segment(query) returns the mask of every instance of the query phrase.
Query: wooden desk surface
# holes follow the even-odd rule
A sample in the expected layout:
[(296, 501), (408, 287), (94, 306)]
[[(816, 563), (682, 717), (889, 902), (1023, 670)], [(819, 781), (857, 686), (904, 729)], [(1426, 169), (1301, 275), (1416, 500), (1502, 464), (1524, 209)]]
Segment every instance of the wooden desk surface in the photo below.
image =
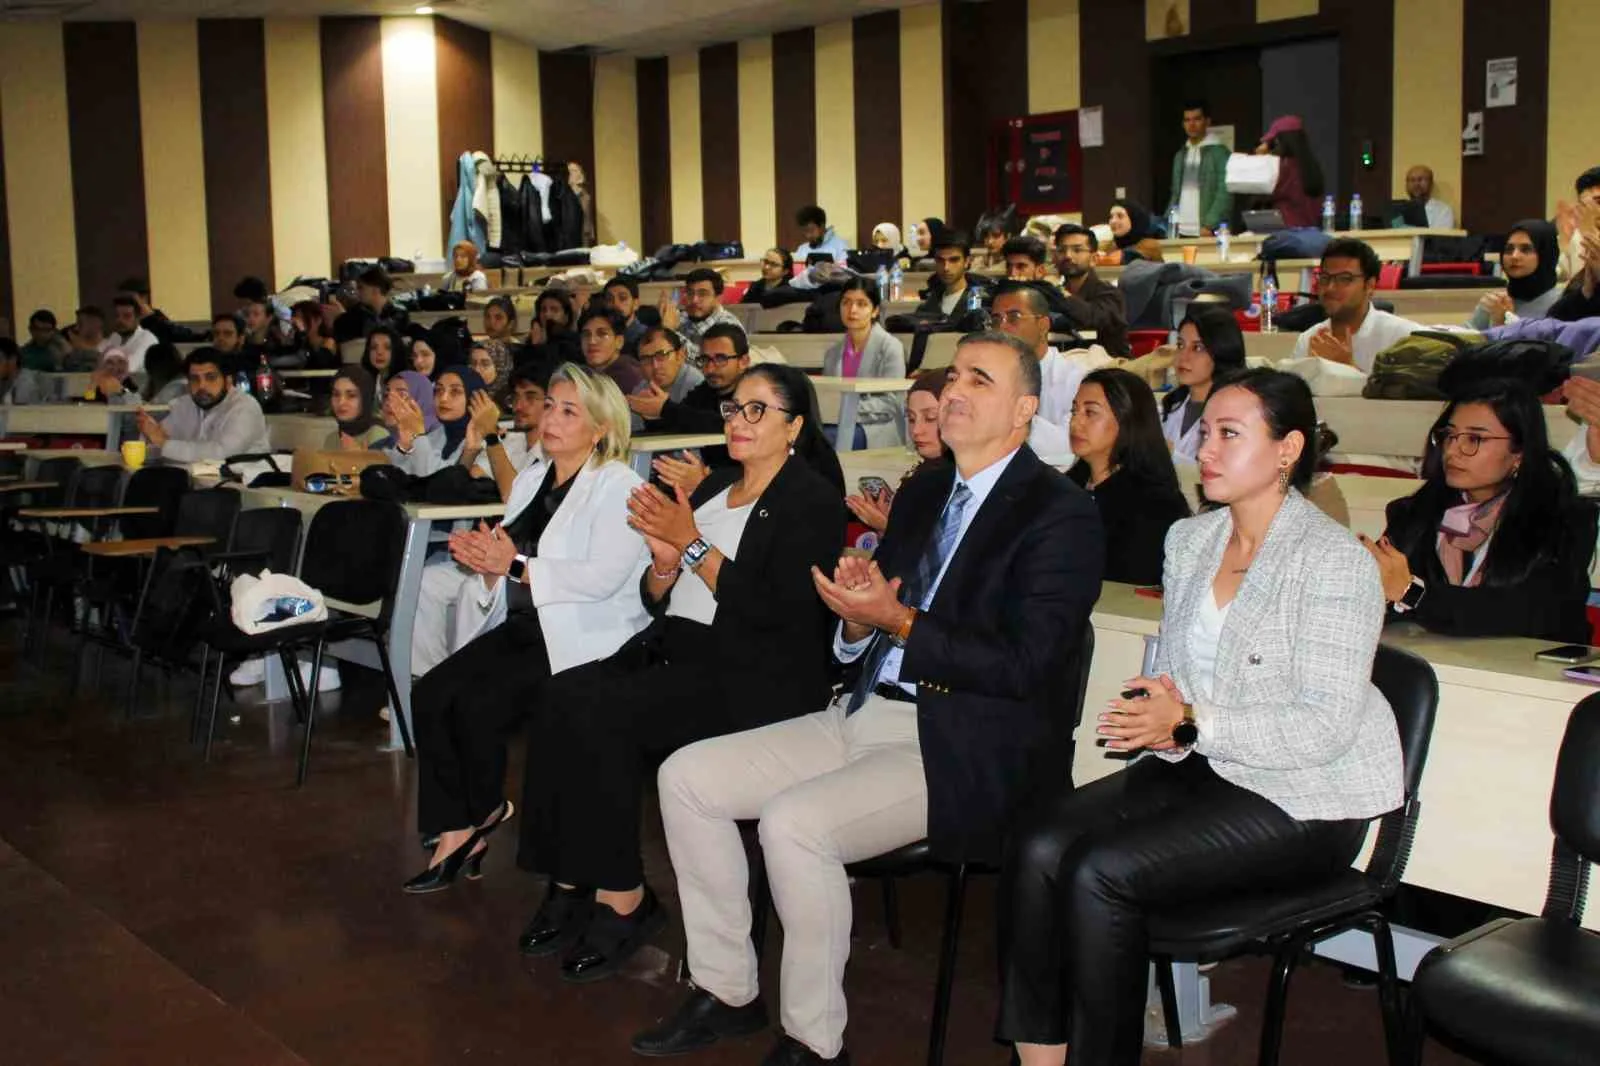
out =
[(820, 391), (864, 394), (908, 392), (914, 383), (911, 378), (869, 378), (812, 376), (811, 383)]
[(658, 453), (719, 446), (726, 444), (726, 437), (721, 434), (650, 434), (631, 438), (630, 452)]
[(0, 485), (0, 493), (16, 493), (57, 488), (59, 483), (51, 481), (38, 481), (16, 481)]
[(0, 451), (20, 451), (27, 448), (27, 442), (23, 441), (0, 441)]
[(185, 547), (200, 546), (215, 543), (215, 538), (202, 536), (171, 536), (114, 541), (99, 541), (82, 545), (82, 551), (91, 556), (111, 558), (132, 557), (144, 555), (153, 555), (161, 548), (175, 549)]
[(17, 513), (20, 518), (48, 519), (98, 518), (158, 514), (160, 508), (144, 506), (133, 506), (129, 507), (96, 507), (24, 508)]

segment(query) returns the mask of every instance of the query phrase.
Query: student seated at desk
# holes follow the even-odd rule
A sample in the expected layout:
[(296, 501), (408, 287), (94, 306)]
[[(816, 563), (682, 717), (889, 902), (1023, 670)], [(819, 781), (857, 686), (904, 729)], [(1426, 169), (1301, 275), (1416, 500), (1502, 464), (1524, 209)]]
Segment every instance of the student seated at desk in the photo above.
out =
[(299, 356), (301, 365), (307, 369), (337, 369), (342, 361), (338, 344), (329, 329), (323, 305), (314, 300), (306, 300), (291, 305), (290, 325), (294, 332), (293, 347)]
[(391, 436), (389, 431), (378, 422), (372, 396), (375, 391), (370, 373), (360, 366), (344, 366), (339, 369), (332, 380), (330, 396), (330, 413), (337, 423), (336, 429), (328, 435), (322, 447), (326, 450), (364, 451), (378, 447)]
[(101, 309), (91, 304), (77, 309), (75, 323), (66, 333), (69, 347), (62, 360), (61, 369), (68, 372), (93, 372), (98, 365), (101, 352), (112, 346), (109, 338), (105, 336), (105, 316)]
[(1098, 506), (1106, 540), (1104, 580), (1145, 586), (1161, 585), (1165, 539), (1173, 523), (1190, 516), (1190, 510), (1164, 442), (1152, 392), (1140, 377), (1122, 369), (1104, 368), (1089, 373), (1079, 385), (1071, 407), (1070, 446), (1077, 459), (1067, 476), (1090, 492)]
[[(920, 371), (905, 399), (912, 448), (917, 460), (900, 479), (899, 486), (903, 487), (927, 463), (947, 456), (948, 451), (939, 433), (939, 399), (948, 375), (944, 368)], [(887, 529), (890, 508), (897, 490), (887, 490), (878, 496), (855, 494), (846, 496), (845, 504), (860, 522), (881, 534)]]
[(1180, 325), (1173, 367), (1179, 386), (1163, 396), (1161, 402), (1162, 430), (1175, 458), (1193, 463), (1199, 446), (1200, 416), (1206, 400), (1221, 379), (1244, 369), (1246, 365), (1245, 342), (1235, 316), (1223, 306), (1192, 304)]
[(490, 399), (500, 408), (510, 408), (510, 374), (512, 363), (509, 353), (503, 346), (494, 346), (483, 344), (474, 344), (467, 356), (466, 364), (478, 374)]
[[(438, 840), (429, 867), (403, 885), (407, 893), (420, 894), (447, 888), (464, 869), (468, 878), (477, 878), (488, 837), (515, 809), (504, 797), (507, 736), (531, 713), (565, 713), (565, 709), (540, 707), (548, 680), (566, 671), (607, 657), (646, 627), (649, 617), (637, 591), (649, 557), (645, 542), (627, 523), (630, 494), (642, 481), (627, 465), (629, 412), (614, 381), (565, 363), (552, 374), (541, 432), (546, 464), (520, 475), (504, 523), (451, 534), (451, 556), (470, 573), (461, 587), (463, 646), (426, 674), (415, 688), (414, 713), (418, 762), (418, 830)], [(543, 757), (557, 760), (570, 753), (554, 750)]]
[[(879, 324), (879, 295), (875, 281), (864, 277), (852, 277), (840, 290), (839, 311), (846, 335), (826, 350), (823, 359), (823, 376), (851, 378), (904, 378), (906, 374), (905, 350), (901, 342)], [(903, 421), (904, 411), (903, 396), (893, 393), (860, 395), (853, 445), (855, 449), (897, 447), (904, 445)], [(824, 433), (832, 444), (835, 440), (838, 426), (827, 426)]]
[(49, 402), (53, 397), (54, 383), (41, 371), (28, 368), (22, 365), (20, 352), (15, 341), (10, 338), (0, 337), (0, 404), (17, 405)]
[(1151, 675), (1126, 682), (1139, 695), (1084, 712), (1113, 752), (1146, 753), (1124, 769), (1075, 788), (1068, 774), (1023, 815), (1006, 860), (999, 903), (1002, 988), (998, 1036), (1014, 1043), (1023, 1066), (1133, 1066), (1142, 1058), (1148, 970), (1148, 914), (1250, 892), (1317, 884), (1346, 871), (1367, 837), (1368, 820), (1396, 808), (1402, 800), (1402, 758), (1393, 712), (1370, 678), (1384, 614), (1378, 570), (1351, 535), (1302, 496), (1314, 469), (1315, 410), (1308, 385), (1288, 373), (1254, 369), (1220, 388), (1207, 404), (1199, 460), (1209, 496), (1225, 507), (1175, 524), (1168, 538), (1159, 642)]
[(364, 350), (360, 365), (369, 375), (374, 383), (374, 398), (380, 404), (387, 391), (387, 385), (390, 379), (400, 372), (410, 369), (406, 343), (398, 331), (387, 326), (376, 326), (366, 337)]
[(87, 402), (117, 405), (125, 405), (139, 402), (141, 398), (137, 385), (132, 377), (127, 354), (117, 347), (110, 347), (101, 352), (100, 361), (91, 376), (89, 388), (81, 398)]
[(1292, 358), (1298, 360), (1313, 356), (1335, 363), (1354, 366), (1364, 374), (1370, 372), (1377, 354), (1419, 329), (1418, 324), (1372, 306), (1372, 298), (1382, 265), (1375, 251), (1364, 242), (1353, 238), (1335, 238), (1325, 247), (1320, 264), (1318, 298), (1328, 318), (1302, 333), (1297, 339)]
[(1490, 291), (1484, 294), (1466, 324), (1468, 328), (1479, 331), (1506, 324), (1508, 315), (1524, 318), (1543, 318), (1563, 292), (1557, 280), (1559, 241), (1556, 228), (1547, 221), (1530, 219), (1517, 223), (1508, 233), (1500, 257), (1501, 269), (1507, 280), (1506, 289)]
[[(665, 400), (657, 405), (653, 394), (627, 397), (631, 409), (648, 418), (652, 408), (657, 411), (652, 431), (676, 434), (698, 434), (721, 433), (723, 429), (722, 403), (732, 398), (737, 381), (750, 365), (748, 336), (742, 327), (725, 324), (712, 327), (702, 336), (698, 353), (690, 358), (705, 378), (702, 383), (689, 391), (682, 401)], [(702, 457), (706, 465), (713, 468), (730, 465), (727, 449), (719, 446), (703, 449)]]
[(441, 278), (439, 286), (440, 292), (480, 292), (488, 289), (487, 277), (478, 265), (479, 252), (476, 245), (470, 240), (457, 241), (452, 250), (452, 270)]
[(485, 388), (476, 373), (466, 366), (454, 366), (441, 372), (437, 383), (430, 383), (415, 371), (404, 371), (391, 380), (386, 398), (385, 421), (392, 431), (392, 440), (383, 449), (393, 465), (414, 476), (427, 477), (458, 461), (470, 467), (476, 476), (489, 476), (490, 470), (482, 455), (469, 463), (464, 454), (471, 397)]
[(1413, 495), (1388, 503), (1386, 533), (1378, 542), (1364, 541), (1379, 563), (1392, 618), (1413, 620), (1431, 631), (1466, 636), (1513, 636), (1585, 644), (1591, 639), (1585, 610), (1590, 588), (1588, 573), (1596, 542), (1597, 519), (1593, 504), (1577, 497), (1574, 477), (1565, 459), (1549, 447), (1542, 406), (1527, 385), (1510, 380), (1487, 380), (1465, 384), (1433, 425), (1423, 463), (1424, 486)]
[(146, 382), (140, 394), (146, 403), (165, 405), (187, 392), (187, 382), (184, 375), (183, 359), (174, 345), (166, 342), (159, 342), (147, 350), (145, 362)]
[(970, 272), (971, 245), (965, 232), (940, 227), (933, 234), (934, 277), (920, 294), (922, 300), (917, 309), (918, 314), (940, 314), (948, 318), (958, 319), (972, 307), (974, 301), (981, 306), (991, 297), (994, 281), (986, 276)]
[(409, 320), (408, 313), (388, 300), (394, 284), (383, 267), (374, 265), (363, 271), (356, 279), (356, 303), (334, 321), (333, 332), (335, 339), (342, 344), (347, 341), (362, 338), (376, 326), (383, 325), (402, 331)]
[(648, 327), (638, 345), (637, 361), (645, 379), (642, 389), (627, 398), (631, 410), (642, 418), (647, 432), (661, 431), (660, 416), (667, 402), (680, 403), (705, 380), (704, 375), (688, 361), (685, 340), (675, 331), (663, 326)]
[(234, 455), (269, 452), (271, 448), (264, 416), (258, 402), (250, 394), (234, 390), (215, 349), (204, 347), (192, 351), (184, 361), (188, 393), (172, 401), (165, 418), (159, 421), (151, 414), (140, 408), (137, 417), (139, 431), (151, 445), (159, 449), (162, 460), (185, 463), (222, 460)]
[[(783, 247), (774, 247), (767, 250), (763, 255), (760, 266), (761, 277), (748, 286), (739, 302), (745, 304), (759, 304), (763, 306), (773, 306), (787, 301), (783, 297), (795, 295), (791, 282), (793, 271), (793, 255)], [(802, 302), (810, 296), (796, 298), (795, 302)]]
[(1063, 313), (1074, 330), (1094, 330), (1097, 343), (1113, 356), (1125, 357), (1130, 353), (1125, 299), (1119, 287), (1101, 279), (1093, 268), (1099, 240), (1091, 229), (1072, 223), (1064, 223), (1056, 229), (1053, 236), (1056, 268), (1061, 275), (1064, 295)]
[(1108, 224), (1113, 236), (1114, 248), (1099, 254), (1099, 262), (1103, 265), (1122, 265), (1141, 259), (1157, 262), (1163, 261), (1161, 237), (1147, 208), (1131, 200), (1119, 199), (1113, 202), (1108, 214)]

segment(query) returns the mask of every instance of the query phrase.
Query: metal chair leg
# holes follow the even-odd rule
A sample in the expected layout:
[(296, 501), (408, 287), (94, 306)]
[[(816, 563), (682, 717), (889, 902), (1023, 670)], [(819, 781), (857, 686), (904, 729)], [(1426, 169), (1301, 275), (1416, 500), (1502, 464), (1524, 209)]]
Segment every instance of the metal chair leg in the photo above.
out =
[(1379, 969), (1379, 995), (1383, 1021), (1386, 1048), (1390, 1066), (1402, 1066), (1408, 1062), (1405, 1046), (1405, 1038), (1393, 937), (1389, 921), (1380, 913), (1375, 912), (1369, 918), (1368, 925), (1373, 935)]
[(391, 713), (395, 716), (407, 758), (415, 758), (415, 752), (407, 716), (403, 713), (386, 643), (386, 634), (376, 634), (375, 641), (384, 675), (390, 702)]
[(1274, 958), (1273, 967), (1269, 980), (1268, 994), (1260, 1040), (1259, 1066), (1278, 1066), (1289, 984), (1303, 946), (1303, 941), (1297, 937), (1279, 946)]
[(124, 718), (131, 720), (134, 716), (134, 703), (142, 673), (143, 665), (142, 649), (135, 645), (132, 649), (132, 657), (129, 684), (126, 693), (124, 711)]
[(197, 689), (194, 705), (191, 715), (189, 741), (192, 745), (198, 741), (202, 726), (205, 703), (204, 699), (210, 656), (210, 648), (202, 643), (200, 647), (201, 657), (198, 674)]
[(950, 875), (947, 903), (934, 1005), (930, 1026), (927, 1066), (942, 1066), (959, 937), (969, 870), (967, 864), (961, 862)]
[(1153, 959), (1158, 987), (1161, 995), (1164, 1022), (1167, 1033), (1167, 1042), (1169, 1047), (1175, 1049), (1183, 1047), (1183, 1038), (1181, 1016), (1177, 999), (1172, 959), (1168, 956), (1158, 956)]
[(320, 670), (325, 644), (322, 639), (317, 639), (313, 655), (311, 677), (307, 699), (303, 745), (297, 774), (296, 787), (303, 787), (307, 776), (313, 729), (316, 718)]
[(890, 876), (885, 876), (880, 879), (881, 885), (884, 915), (888, 940), (891, 947), (898, 950), (902, 945), (898, 903), (897, 878)]
[(212, 747), (222, 685), (227, 672), (227, 656), (219, 651), (216, 671), (209, 703), (210, 705), (203, 750), (203, 762), (209, 762)]

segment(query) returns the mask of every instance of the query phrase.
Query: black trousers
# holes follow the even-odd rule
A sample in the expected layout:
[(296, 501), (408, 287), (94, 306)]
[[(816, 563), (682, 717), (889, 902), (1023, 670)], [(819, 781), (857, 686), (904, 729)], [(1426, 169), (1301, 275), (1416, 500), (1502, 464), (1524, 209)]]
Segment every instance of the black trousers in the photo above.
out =
[(501, 625), (476, 638), (424, 675), (412, 689), (412, 716), (418, 762), (418, 828), (427, 835), (479, 825), (497, 810), (503, 799), (508, 737), (524, 720), (550, 678), (550, 667), (538, 617), (530, 612), (514, 612)]
[(1001, 886), (1000, 943), (1003, 988), (997, 1036), (1006, 1041), (1049, 1045), (1068, 1044), (1071, 1066), (1137, 1066), (1141, 1055), (1148, 966), (1146, 913), (1235, 892), (1291, 887), (1331, 877), (1350, 865), (1364, 840), (1367, 821), (1299, 821), (1259, 795), (1221, 779), (1203, 756), (1193, 754), (1174, 764), (1150, 756), (1119, 772), (1075, 790), (1069, 784), (1034, 808), (1011, 843)]
[(666, 619), (604, 661), (561, 673), (535, 710), (529, 736), (519, 865), (563, 883), (614, 891), (627, 891), (644, 883), (640, 837), (642, 795), (661, 759), (686, 744), (749, 727), (727, 711), (709, 627), (677, 619)]

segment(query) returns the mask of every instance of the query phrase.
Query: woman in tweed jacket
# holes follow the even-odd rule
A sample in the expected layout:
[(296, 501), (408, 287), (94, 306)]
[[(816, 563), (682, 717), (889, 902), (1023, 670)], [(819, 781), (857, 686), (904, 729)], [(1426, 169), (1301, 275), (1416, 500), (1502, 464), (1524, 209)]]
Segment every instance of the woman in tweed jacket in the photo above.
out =
[(1212, 396), (1203, 416), (1199, 460), (1207, 498), (1227, 506), (1173, 526), (1166, 540), (1164, 615), (1153, 675), (1125, 683), (1140, 696), (1113, 700), (1096, 728), (1112, 750), (1149, 752), (1122, 771), (1076, 790), (1068, 785), (1024, 820), (1007, 863), (1002, 941), (1004, 982), (999, 1035), (1016, 1043), (1023, 1066), (1062, 1066), (1070, 1044), (1072, 1066), (1134, 1066), (1140, 1058), (1146, 985), (1146, 914), (1225, 896), (1324, 881), (1350, 865), (1364, 841), (1367, 821), (1400, 805), (1403, 762), (1392, 712), (1369, 678), (1385, 610), (1376, 564), (1359, 542), (1300, 495), (1312, 474), (1315, 413), (1308, 387), (1292, 375), (1261, 369), (1238, 376)]

